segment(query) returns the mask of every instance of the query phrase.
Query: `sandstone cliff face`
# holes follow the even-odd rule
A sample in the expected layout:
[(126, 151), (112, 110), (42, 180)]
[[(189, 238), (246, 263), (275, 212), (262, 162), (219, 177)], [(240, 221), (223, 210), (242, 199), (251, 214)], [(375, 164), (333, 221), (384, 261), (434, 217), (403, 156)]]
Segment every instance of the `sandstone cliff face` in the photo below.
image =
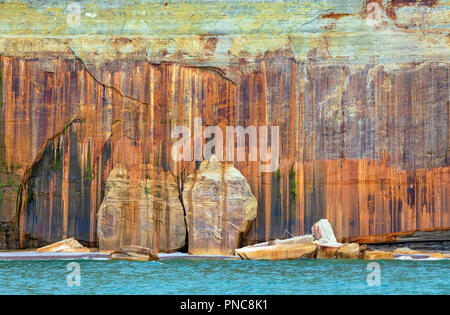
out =
[[(205, 125), (280, 126), (280, 169), (273, 173), (260, 173), (260, 161), (232, 162), (247, 180), (258, 203), (258, 216), (245, 238), (249, 242), (281, 237), (286, 228), (293, 234), (304, 234), (320, 218), (327, 217), (332, 224), (337, 237), (386, 233), (449, 226), (448, 203), (448, 67), (438, 63), (407, 64), (395, 69), (374, 65), (358, 66), (323, 64), (312, 60), (303, 65), (281, 53), (275, 58), (261, 59), (253, 65), (257, 72), (241, 75), (236, 82), (228, 81), (212, 70), (187, 68), (177, 65), (153, 65), (138, 63), (118, 72), (103, 70), (103, 80), (112, 84), (106, 86), (96, 81), (77, 59), (26, 60), (2, 57), (4, 137), (3, 148), (4, 163), (2, 211), (3, 247), (27, 247), (57, 240), (67, 235), (93, 245), (97, 242), (95, 218), (102, 201), (109, 172), (119, 163), (127, 167), (142, 164), (153, 164), (178, 176), (191, 174), (195, 168), (195, 162), (174, 162), (170, 157), (171, 140), (170, 133), (172, 126), (183, 124), (193, 129), (193, 117), (202, 117)], [(134, 83), (125, 86), (127, 79)]]
[(92, 233), (90, 229), (91, 210), (89, 202), (91, 187), (91, 175), (90, 165), (82, 159), (90, 156), (90, 145), (86, 145), (87, 152), (80, 148), (80, 132), (83, 124), (76, 119), (54, 137), (46, 141), (41, 152), (39, 152), (35, 160), (28, 168), (23, 178), (23, 184), (19, 191), (17, 204), (18, 210), (18, 222), (19, 234), (15, 240), (23, 247), (38, 247), (72, 236), (89, 244), (89, 237)]
[(240, 172), (231, 165), (218, 161), (214, 155), (209, 161), (203, 161), (195, 172), (186, 179), (183, 190), (183, 201), (187, 211), (187, 222), (189, 234), (188, 249), (189, 253), (199, 255), (205, 254), (226, 255), (233, 255), (235, 249), (239, 247), (243, 233), (247, 232), (251, 222), (256, 218), (257, 210), (257, 202), (246, 180)]
[[(440, 0), (424, 6), (425, 1), (391, 1), (382, 11), (382, 20), (370, 26), (365, 5), (375, 1), (343, 2), (333, 0), (304, 12), (301, 6), (295, 6), (296, 15), (284, 7), (274, 9), (274, 23), (246, 24), (241, 27), (253, 31), (243, 34), (239, 28), (223, 35), (191, 35), (172, 36), (169, 28), (159, 39), (144, 33), (130, 39), (117, 36), (117, 31), (108, 35), (60, 38), (59, 24), (48, 34), (59, 35), (48, 39), (26, 38), (30, 23), (14, 23), (15, 29), (6, 31), (2, 20), (0, 27), (8, 36), (0, 38), (0, 249), (39, 246), (73, 236), (85, 245), (97, 245), (97, 215), (106, 195), (106, 184), (111, 171), (119, 165), (128, 172), (138, 203), (144, 200), (138, 189), (147, 179), (133, 172), (144, 164), (160, 169), (157, 174), (172, 173), (180, 191), (186, 178), (195, 173), (196, 162), (174, 162), (170, 156), (172, 127), (185, 124), (192, 132), (194, 117), (202, 117), (204, 126), (280, 126), (280, 169), (272, 173), (260, 173), (261, 160), (230, 162), (246, 179), (258, 203), (257, 217), (244, 237), (244, 244), (283, 237), (284, 230), (297, 235), (309, 232), (313, 223), (324, 217), (330, 221), (337, 238), (367, 236), (421, 229), (450, 226), (449, 143), (448, 28), (444, 18), (449, 10)], [(209, 23), (189, 23), (193, 27), (233, 25), (220, 20)], [(232, 4), (232, 14), (223, 18), (232, 20), (244, 14)], [(285, 34), (274, 28), (279, 20), (291, 31)], [(197, 3), (195, 7), (208, 18), (211, 9)], [(133, 215), (135, 227), (146, 225), (140, 217)], [(168, 15), (162, 13), (147, 21), (163, 26), (157, 19)], [(216, 34), (217, 29), (202, 30), (199, 34)], [(20, 5), (18, 11), (32, 9)], [(9, 1), (1, 8), (13, 6)], [(134, 15), (135, 22), (144, 18)], [(64, 22), (66, 17), (54, 16)], [(321, 12), (329, 13), (317, 19)]]
[(143, 165), (129, 171), (119, 165), (110, 172), (106, 184), (106, 193), (97, 215), (98, 221), (97, 232), (100, 250), (118, 250), (124, 246), (135, 245), (149, 248), (164, 252), (176, 251), (185, 246), (186, 240), (186, 229), (184, 211), (180, 202), (178, 188), (175, 177), (169, 173), (148, 165)]

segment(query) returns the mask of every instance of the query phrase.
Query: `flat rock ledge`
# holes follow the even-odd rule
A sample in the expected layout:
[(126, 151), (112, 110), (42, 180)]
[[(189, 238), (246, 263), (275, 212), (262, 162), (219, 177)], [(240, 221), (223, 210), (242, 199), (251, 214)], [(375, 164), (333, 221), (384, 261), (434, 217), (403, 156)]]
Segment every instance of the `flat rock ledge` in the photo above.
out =
[[(92, 260), (111, 260), (111, 253), (107, 252), (72, 253), (61, 252), (53, 253), (41, 253), (34, 251), (16, 251), (12, 252), (0, 252), (0, 261), (19, 261), (42, 260), (79, 260), (83, 259)], [(239, 259), (239, 256), (217, 255), (192, 255), (185, 253), (175, 252), (173, 253), (158, 253), (159, 260), (183, 259), (206, 260), (230, 260)], [(125, 259), (129, 261), (133, 259)]]
[(361, 245), (357, 243), (341, 243), (337, 242), (331, 225), (327, 219), (322, 219), (312, 226), (312, 235), (296, 236), (289, 239), (265, 242), (237, 249), (235, 252), (242, 260), (271, 260), (294, 259), (304, 258), (327, 259), (352, 259), (375, 260), (390, 260), (394, 259), (405, 260), (433, 260), (450, 259), (450, 255), (445, 253), (425, 253), (412, 250), (408, 248), (398, 248), (393, 251), (369, 250), (367, 245)]

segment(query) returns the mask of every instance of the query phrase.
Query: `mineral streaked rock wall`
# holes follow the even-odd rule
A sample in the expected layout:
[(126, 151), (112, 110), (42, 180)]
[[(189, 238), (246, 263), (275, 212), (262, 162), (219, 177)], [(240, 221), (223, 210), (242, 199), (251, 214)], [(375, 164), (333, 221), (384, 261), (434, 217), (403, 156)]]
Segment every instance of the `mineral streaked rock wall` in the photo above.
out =
[(184, 209), (179, 199), (178, 185), (174, 176), (150, 165), (140, 165), (129, 171), (119, 165), (110, 172), (106, 184), (106, 193), (98, 213), (98, 237), (100, 250), (118, 250), (122, 247), (132, 244), (149, 248), (154, 248), (164, 252), (170, 252), (178, 250), (184, 247), (186, 243), (186, 229)]
[[(42, 241), (48, 242), (74, 232), (70, 227), (75, 225), (84, 232), (87, 228), (89, 233), (75, 233), (77, 238), (92, 245), (96, 244), (96, 215), (104, 195), (105, 183), (111, 169), (120, 164), (129, 167), (149, 163), (168, 171), (176, 169), (170, 157), (171, 138), (170, 132), (178, 117), (194, 115), (190, 107), (186, 110), (181, 106), (178, 89), (183, 83), (187, 92), (197, 94), (191, 98), (200, 103), (195, 107), (210, 114), (210, 123), (222, 108), (230, 82), (210, 70), (174, 65), (152, 65), (148, 63), (138, 63), (126, 73), (119, 69), (102, 72), (106, 81), (110, 77), (112, 88), (98, 83), (78, 59), (51, 59), (35, 60), (4, 57), (2, 73), (9, 79), (4, 88), (6, 102), (3, 108), (5, 117), (5, 164), (9, 173), (23, 178), (23, 189), (19, 192), (17, 209), (15, 203), (3, 204), (3, 213), (10, 214), (4, 221), (9, 222), (16, 220), (16, 212), (20, 212), (20, 243), (12, 240), (11, 230), (5, 238), (11, 239), (5, 246), (36, 246), (34, 235), (39, 234)], [(44, 197), (55, 196), (60, 199), (58, 211), (62, 211), (63, 224), (49, 234), (48, 203), (28, 200), (35, 192), (38, 181)], [(47, 140), (55, 134), (62, 133), (64, 145), (48, 147)], [(58, 157), (57, 172), (53, 172), (52, 163), (40, 162), (48, 153)], [(76, 140), (71, 141), (69, 136), (63, 137), (71, 128), (67, 128), (73, 121), (77, 121)], [(131, 86), (132, 96), (125, 96), (122, 91), (126, 85)], [(76, 200), (81, 198), (88, 211), (81, 210)], [(67, 189), (75, 180), (81, 184), (73, 187), (70, 197)], [(128, 75), (134, 77), (129, 84), (124, 84), (123, 78)], [(33, 172), (42, 168), (38, 176), (33, 176)], [(56, 177), (54, 181), (50, 180), (47, 172)], [(73, 213), (81, 216), (72, 218)]]
[(34, 163), (30, 167), (25, 174), (22, 188), (18, 196), (18, 209), (20, 237), (19, 239), (21, 247), (39, 247), (65, 238), (73, 236), (88, 244), (90, 232), (90, 199), (91, 185), (89, 163), (83, 167), (82, 157), (90, 157), (90, 149), (88, 145), (86, 153), (80, 145), (80, 138), (81, 122), (76, 120), (71, 123), (59, 134), (46, 141), (42, 151), (38, 153)]
[[(102, 18), (90, 21), (86, 16), (80, 29), (65, 26), (66, 17), (58, 7), (53, 11), (29, 1), (21, 3), (9, 2), (0, 4), (5, 13), (0, 21), (1, 83), (2, 103), (0, 125), (0, 247), (34, 246), (73, 234), (86, 243), (96, 245), (96, 215), (104, 197), (106, 181), (111, 170), (119, 164), (128, 169), (147, 163), (172, 173), (180, 184), (196, 168), (194, 163), (174, 163), (170, 158), (170, 129), (182, 123), (192, 129), (193, 118), (202, 117), (205, 125), (280, 125), (280, 170), (272, 174), (259, 173), (259, 162), (235, 162), (234, 166), (246, 177), (258, 202), (258, 217), (244, 240), (250, 242), (283, 236), (285, 228), (294, 234), (303, 234), (319, 218), (327, 216), (339, 237), (449, 226), (448, 174), (449, 120), (448, 56), (448, 0), (428, 4), (417, 1), (376, 1), (381, 7), (380, 21), (371, 21), (364, 1), (347, 2), (337, 1), (292, 4), (275, 2), (259, 10), (251, 24), (245, 18), (256, 4), (240, 8), (240, 3), (223, 3), (223, 8), (230, 11), (222, 25), (212, 18), (210, 5), (200, 7), (194, 0), (187, 4), (195, 14), (196, 24), (183, 15), (186, 10), (151, 3), (155, 18), (148, 20), (146, 4), (136, 11), (120, 4), (112, 10), (101, 5), (88, 6)], [(109, 23), (108, 12), (126, 20), (126, 37), (118, 23)], [(183, 22), (165, 28), (162, 17)], [(219, 36), (215, 26), (231, 25)], [(24, 19), (23, 23), (11, 23), (7, 16)], [(44, 39), (32, 38), (32, 34), (49, 37)]]
[(244, 176), (230, 164), (217, 161), (214, 155), (209, 161), (202, 161), (198, 169), (185, 180), (183, 187), (183, 203), (186, 208), (187, 224), (189, 233), (188, 248), (189, 253), (199, 255), (205, 254), (226, 255), (233, 255), (235, 249), (239, 247), (243, 235), (248, 229), (252, 221), (256, 218), (258, 205)]
[[(107, 64), (95, 80), (78, 59), (48, 59), (38, 60), (2, 58), (4, 83), (5, 165), (9, 173), (18, 177), (24, 173), (24, 189), (20, 195), (21, 205), (4, 200), (2, 213), (11, 213), (5, 222), (14, 221), (16, 212), (20, 213), (21, 246), (30, 246), (37, 243), (27, 243), (27, 235), (47, 241), (73, 233), (69, 226), (84, 226), (77, 237), (91, 244), (96, 242), (96, 214), (103, 198), (106, 180), (111, 169), (118, 164), (129, 166), (150, 163), (172, 172), (175, 176), (188, 175), (194, 170), (196, 164), (188, 162), (174, 163), (170, 157), (170, 130), (174, 125), (184, 124), (192, 128), (193, 117), (202, 117), (205, 125), (280, 125), (280, 170), (272, 174), (260, 173), (259, 162), (237, 162), (233, 163), (247, 179), (259, 204), (258, 217), (246, 238), (249, 242), (282, 236), (285, 229), (298, 235), (306, 232), (317, 218), (328, 216), (338, 237), (372, 233), (385, 233), (449, 225), (448, 208), (448, 66), (439, 64), (407, 64), (395, 69), (377, 65), (355, 66), (316, 62), (317, 50), (308, 62), (302, 64), (280, 53), (259, 60), (251, 66), (258, 71), (248, 74), (241, 74), (235, 82), (227, 80), (214, 70), (171, 64), (155, 65), (141, 62), (121, 68)], [(39, 155), (47, 140), (76, 119), (80, 119), (76, 140), (66, 137), (67, 145), (54, 146), (49, 152), (62, 157), (62, 167), (54, 182), (48, 181), (46, 176), (28, 176), (37, 163), (44, 168), (43, 172), (53, 172), (49, 162), (40, 162), (47, 154)], [(30, 187), (36, 187), (45, 192), (42, 196), (63, 199), (59, 207), (63, 221), (54, 231), (63, 231), (49, 238), (49, 201), (40, 200), (28, 201)], [(72, 175), (78, 182), (70, 193), (67, 189)], [(18, 246), (13, 241), (7, 246)]]

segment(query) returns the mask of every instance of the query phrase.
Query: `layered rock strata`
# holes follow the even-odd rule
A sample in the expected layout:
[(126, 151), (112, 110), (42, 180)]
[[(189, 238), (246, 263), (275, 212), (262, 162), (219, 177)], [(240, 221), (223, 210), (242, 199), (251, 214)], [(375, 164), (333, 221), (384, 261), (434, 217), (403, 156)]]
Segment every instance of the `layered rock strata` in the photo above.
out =
[(97, 233), (100, 250), (109, 251), (116, 250), (132, 245), (154, 249), (164, 252), (172, 252), (183, 248), (186, 243), (186, 227), (183, 207), (179, 199), (179, 194), (176, 179), (173, 175), (158, 168), (154, 168), (148, 165), (142, 165), (129, 171), (119, 164), (110, 172), (106, 184), (106, 193), (98, 213)]
[[(205, 126), (279, 126), (279, 170), (261, 174), (260, 166), (268, 163), (260, 160), (229, 161), (246, 179), (258, 203), (257, 218), (243, 237), (244, 244), (282, 238), (286, 230), (293, 235), (304, 235), (320, 217), (329, 218), (338, 240), (347, 237), (362, 244), (360, 237), (450, 227), (448, 50), (448, 4), (444, 1), (339, 1), (321, 2), (278, 3), (259, 11), (259, 1), (244, 7), (237, 3), (224, 4), (230, 13), (223, 16), (222, 7), (211, 4), (187, 4), (202, 23), (190, 23), (190, 15), (183, 15), (183, 23), (162, 23), (166, 17), (185, 11), (152, 3), (150, 19), (147, 3), (134, 10), (135, 2), (114, 10), (92, 6), (110, 18), (121, 19), (126, 25), (126, 34), (109, 20), (90, 20), (85, 15), (82, 28), (67, 27), (63, 8), (48, 10), (13, 1), (1, 3), (2, 15), (0, 46), (0, 249), (37, 247), (73, 236), (84, 245), (97, 246), (97, 214), (104, 199), (108, 175), (118, 164), (129, 170), (140, 165), (151, 165), (173, 174), (180, 190), (186, 177), (195, 173), (195, 161), (174, 162), (170, 157), (172, 127), (184, 124), (193, 133), (195, 117), (201, 117)], [(217, 12), (217, 20), (210, 21), (212, 11)], [(273, 23), (266, 23), (268, 11)], [(253, 21), (257, 11), (261, 21)], [(186, 22), (191, 33), (184, 33)], [(368, 10), (376, 7), (378, 15)]]
[(214, 155), (210, 160), (202, 162), (198, 170), (186, 179), (183, 191), (183, 199), (187, 214), (187, 222), (189, 234), (188, 249), (189, 253), (199, 255), (205, 254), (228, 255), (233, 255), (235, 249), (239, 247), (243, 235), (248, 229), (251, 223), (256, 217), (258, 204), (245, 178), (238, 170), (228, 163), (219, 162)]

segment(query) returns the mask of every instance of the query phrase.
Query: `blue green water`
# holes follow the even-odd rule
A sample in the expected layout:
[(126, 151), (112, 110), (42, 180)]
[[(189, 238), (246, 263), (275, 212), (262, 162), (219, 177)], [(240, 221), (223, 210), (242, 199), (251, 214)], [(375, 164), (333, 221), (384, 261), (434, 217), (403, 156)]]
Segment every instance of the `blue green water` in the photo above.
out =
[(378, 261), (380, 268), (379, 286), (368, 286), (367, 277), (373, 270), (367, 270), (368, 261), (318, 260), (268, 261), (188, 260), (176, 259), (163, 261), (148, 262), (107, 261), (78, 260), (80, 267), (80, 286), (67, 286), (66, 279), (70, 272), (66, 269), (69, 261), (0, 261), (0, 294), (450, 294), (450, 261)]

